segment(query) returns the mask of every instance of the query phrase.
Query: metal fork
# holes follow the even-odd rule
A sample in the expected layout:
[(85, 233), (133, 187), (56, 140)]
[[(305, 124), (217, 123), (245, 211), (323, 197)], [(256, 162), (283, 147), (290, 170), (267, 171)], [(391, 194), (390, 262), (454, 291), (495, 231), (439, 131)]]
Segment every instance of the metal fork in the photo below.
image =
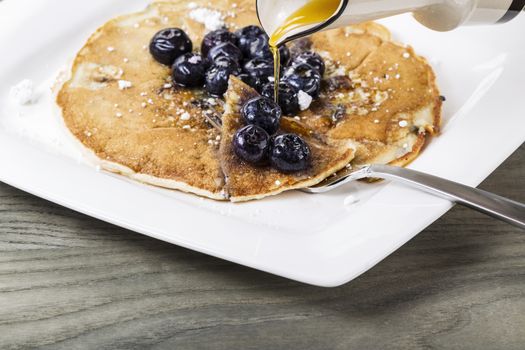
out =
[(435, 176), (406, 168), (384, 165), (369, 165), (356, 169), (346, 168), (316, 185), (302, 190), (304, 192), (317, 194), (327, 192), (353, 181), (368, 178), (376, 178), (394, 180), (399, 181), (412, 187), (473, 209), (493, 217), (509, 223), (522, 229), (525, 229), (525, 204), (520, 203), (497, 195), (489, 192), (464, 185)]

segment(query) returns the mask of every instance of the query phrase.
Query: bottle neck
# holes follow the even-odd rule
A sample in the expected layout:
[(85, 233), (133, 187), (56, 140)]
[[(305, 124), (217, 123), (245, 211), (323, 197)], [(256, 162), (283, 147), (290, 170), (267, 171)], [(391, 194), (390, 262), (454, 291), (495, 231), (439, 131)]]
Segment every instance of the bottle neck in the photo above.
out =
[(478, 0), (477, 6), (470, 17), (465, 24), (470, 25), (493, 23), (505, 23), (516, 17), (525, 7), (525, 0)]
[(339, 19), (328, 28), (333, 28), (392, 16), (403, 13), (413, 13), (415, 18), (421, 23), (429, 28), (439, 31), (449, 31), (463, 25), (476, 25), (502, 23), (515, 17), (525, 6), (525, 0), (350, 0), (346, 9)]
[(350, 0), (343, 14), (329, 27), (331, 28), (338, 27), (342, 25), (355, 24), (393, 16), (400, 14), (414, 12), (430, 7), (430, 6), (442, 3), (442, 0)]
[[(494, 24), (509, 20), (520, 12), (525, 5), (525, 0), (468, 0), (464, 1), (446, 0), (441, 3), (420, 10), (414, 13), (415, 18), (424, 25), (432, 29), (440, 31), (446, 31), (451, 30), (463, 25), (479, 25)], [(521, 6), (518, 10), (519, 4), (520, 2)]]
[(414, 12), (414, 17), (422, 24), (431, 29), (438, 31), (449, 31), (455, 29), (468, 21), (477, 8), (478, 0), (442, 0), (437, 3)]

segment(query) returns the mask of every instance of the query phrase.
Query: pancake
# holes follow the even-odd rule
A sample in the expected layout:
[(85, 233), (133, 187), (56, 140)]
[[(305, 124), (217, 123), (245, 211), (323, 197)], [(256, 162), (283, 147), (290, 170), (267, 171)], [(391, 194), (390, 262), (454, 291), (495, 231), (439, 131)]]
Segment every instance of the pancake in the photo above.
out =
[(275, 195), (290, 190), (303, 188), (314, 185), (348, 165), (354, 157), (354, 145), (348, 142), (330, 142), (323, 135), (297, 128), (293, 119), (288, 119), (282, 122), (278, 134), (293, 132), (300, 134), (308, 144), (311, 150), (311, 166), (306, 171), (292, 174), (284, 174), (269, 166), (256, 167), (241, 160), (234, 154), (232, 144), (234, 133), (244, 125), (239, 111), (244, 103), (259, 95), (255, 90), (236, 78), (232, 77), (225, 97), (226, 103), (222, 123), (222, 137), (220, 151), (222, 166), (226, 180), (226, 191), (229, 195), (231, 201), (237, 202), (258, 199), (271, 195)]
[[(221, 114), (221, 101), (204, 96), (202, 91), (170, 87), (170, 69), (157, 63), (150, 55), (147, 46), (155, 32), (167, 27), (180, 27), (185, 29), (197, 48), (207, 30), (203, 24), (183, 15), (189, 13), (188, 2), (184, 1), (154, 2), (145, 11), (120, 17), (110, 21), (96, 31), (77, 55), (72, 68), (71, 79), (64, 84), (57, 98), (66, 126), (81, 143), (95, 154), (101, 161), (100, 165), (106, 170), (119, 173), (140, 181), (158, 186), (190, 192), (214, 199), (226, 199), (227, 195), (223, 192), (224, 180), (218, 155), (220, 133), (207, 122), (204, 114)], [(232, 6), (230, 1), (216, 1), (213, 6), (222, 10), (230, 27), (240, 27), (256, 21), (255, 12), (239, 8), (235, 14), (225, 12)], [(194, 1), (192, 6), (207, 7), (207, 1)], [(244, 1), (235, 1), (241, 6)]]
[[(172, 86), (169, 68), (158, 64), (149, 54), (148, 45), (152, 36), (161, 29), (168, 27), (181, 27), (191, 37), (196, 51), (206, 32), (218, 24), (205, 18), (215, 16), (231, 30), (257, 23), (254, 0), (191, 1), (154, 1), (145, 11), (112, 19), (96, 31), (76, 56), (69, 79), (62, 87), (57, 98), (66, 126), (79, 141), (98, 158), (102, 168), (148, 184), (188, 192), (218, 200), (240, 201), (261, 198), (288, 190), (314, 185), (344, 166), (377, 163), (405, 165), (418, 155), (429, 136), (438, 133), (441, 103), (433, 72), (429, 65), (410, 48), (392, 42), (387, 29), (373, 22), (316, 34), (306, 40), (300, 40), (290, 45), (292, 53), (310, 47), (325, 58), (327, 66), (321, 97), (305, 112), (283, 118), (282, 132), (292, 131), (302, 134), (312, 149), (313, 157), (311, 170), (300, 174), (282, 174), (274, 170), (257, 168), (243, 163), (231, 153), (231, 136), (240, 124), (238, 112), (239, 103), (256, 92), (234, 78), (224, 99), (210, 98), (200, 89), (186, 89)], [(223, 130), (216, 130), (208, 119), (223, 119)], [(196, 16), (194, 11), (205, 11)]]

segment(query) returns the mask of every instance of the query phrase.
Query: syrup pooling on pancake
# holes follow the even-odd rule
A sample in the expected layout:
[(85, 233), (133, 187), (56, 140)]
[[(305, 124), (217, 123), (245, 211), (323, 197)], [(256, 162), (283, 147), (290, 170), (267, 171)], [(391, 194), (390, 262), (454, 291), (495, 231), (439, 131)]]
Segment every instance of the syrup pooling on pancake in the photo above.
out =
[[(226, 149), (231, 146), (232, 125), (239, 128), (243, 122), (233, 110), (236, 105), (226, 94), (226, 112), (221, 98), (212, 98), (200, 89), (176, 87), (170, 77), (170, 68), (153, 61), (147, 47), (155, 33), (166, 28), (180, 27), (187, 33), (197, 50), (205, 34), (211, 30), (212, 25), (203, 20), (203, 13), (212, 14), (216, 20), (227, 25), (231, 32), (257, 22), (252, 1), (222, 1), (213, 2), (157, 1), (145, 11), (110, 21), (95, 33), (78, 55), (74, 63), (71, 80), (64, 85), (58, 97), (67, 127), (83, 144), (100, 158), (104, 168), (147, 183), (190, 192), (216, 199), (248, 200), (258, 198), (318, 182), (344, 166), (354, 157), (352, 147), (357, 147), (356, 162), (375, 161), (403, 164), (415, 157), (429, 134), (437, 130), (439, 123), (439, 101), (433, 101), (437, 94), (431, 69), (411, 50), (390, 43), (387, 29), (373, 24), (355, 26), (342, 32), (327, 32), (316, 35), (299, 50), (300, 42), (290, 48), (294, 56), (310, 49), (322, 56), (326, 64), (319, 100), (313, 102), (309, 109), (302, 111), (297, 107), (281, 120), (281, 132), (295, 132), (306, 140), (312, 151), (312, 166), (303, 173), (285, 174), (269, 168), (262, 169), (245, 163)], [(345, 98), (339, 99), (340, 94), (360, 96), (360, 91), (392, 89), (396, 91), (411, 87), (415, 89), (410, 95), (419, 98), (402, 101), (404, 94), (393, 93), (374, 111), (361, 115), (347, 111), (364, 107)], [(368, 79), (368, 70), (387, 71), (394, 63), (399, 63), (403, 78), (382, 85)], [(210, 116), (218, 121), (222, 116), (229, 127), (219, 131), (208, 122)], [(382, 113), (378, 128), (367, 129), (368, 122), (375, 123), (371, 113)], [(404, 54), (399, 48), (409, 52), (411, 60), (396, 62)], [(228, 91), (239, 91), (240, 82)], [(285, 96), (293, 105), (294, 95)], [(396, 113), (385, 107), (391, 103)], [(412, 151), (403, 149), (405, 142)], [(302, 95), (303, 108), (307, 97)], [(379, 65), (384, 59), (388, 65)]]

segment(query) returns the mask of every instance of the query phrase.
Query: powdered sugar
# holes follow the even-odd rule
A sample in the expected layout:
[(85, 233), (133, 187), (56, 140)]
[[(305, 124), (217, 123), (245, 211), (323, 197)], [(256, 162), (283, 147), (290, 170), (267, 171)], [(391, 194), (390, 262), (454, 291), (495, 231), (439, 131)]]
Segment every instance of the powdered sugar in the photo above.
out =
[(132, 83), (129, 81), (123, 80), (119, 80), (118, 82), (118, 86), (120, 90), (124, 90), (132, 87)]
[(8, 99), (0, 101), (0, 128), (6, 130), (10, 133), (23, 137), (30, 142), (37, 144), (43, 148), (54, 153), (59, 154), (66, 155), (78, 161), (82, 160), (82, 152), (73, 138), (63, 124), (62, 118), (59, 114), (59, 110), (55, 103), (56, 97), (51, 89), (56, 83), (56, 72), (52, 72), (49, 79), (36, 82), (32, 80), (25, 80), (15, 85), (12, 89)]
[(10, 93), (10, 98), (15, 102), (20, 105), (26, 105), (32, 102), (34, 98), (34, 85), (32, 80), (26, 79), (20, 82), (11, 88)]
[(196, 8), (189, 12), (189, 17), (194, 20), (205, 25), (205, 28), (209, 31), (217, 30), (225, 26), (223, 19), (224, 16), (218, 11), (206, 8)]
[(181, 114), (180, 119), (185, 121), (190, 119), (191, 117), (191, 115), (187, 112), (185, 112)]
[(202, 61), (202, 60), (201, 56), (195, 55), (191, 57), (190, 57), (188, 61), (189, 63), (193, 64), (197, 64)]
[(299, 106), (301, 110), (302, 111), (303, 111), (309, 108), (313, 100), (312, 96), (301, 90), (298, 93)]

